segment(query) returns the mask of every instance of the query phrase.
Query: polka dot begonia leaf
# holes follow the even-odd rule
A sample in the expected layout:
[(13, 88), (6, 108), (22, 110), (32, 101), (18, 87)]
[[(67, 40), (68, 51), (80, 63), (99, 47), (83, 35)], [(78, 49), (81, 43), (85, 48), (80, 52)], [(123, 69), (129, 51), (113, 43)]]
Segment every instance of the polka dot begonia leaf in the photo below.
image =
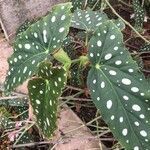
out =
[(14, 44), (14, 52), (13, 54), (8, 61), (9, 63), (9, 70), (5, 83), (5, 88), (8, 92), (12, 90), (20, 84), (22, 84), (26, 79), (30, 77), (35, 73), (37, 72), (38, 66), (39, 63), (48, 57), (48, 54), (53, 52), (55, 50), (60, 48), (64, 39), (67, 35), (69, 30), (71, 19), (71, 14), (70, 10), (72, 6), (71, 3), (62, 3), (64, 4), (59, 4), (53, 7), (51, 12), (46, 16), (30, 26), (30, 27), (17, 38)]
[(29, 104), (28, 106), (24, 106), (14, 107), (15, 111), (15, 113), (19, 114), (19, 119), (22, 120), (27, 120), (29, 117), (29, 110), (28, 112), (29, 108)]
[[(34, 142), (36, 138), (35, 135), (30, 133), (26, 132), (20, 139), (17, 144), (23, 144), (30, 143)], [(18, 137), (19, 139), (19, 136)]]
[(101, 111), (101, 115), (112, 131), (114, 135), (121, 143), (126, 149), (139, 150), (149, 150), (150, 146), (150, 102), (149, 104), (150, 96), (150, 91), (146, 80), (142, 74), (139, 70), (137, 64), (133, 60), (129, 53), (124, 46), (122, 33), (118, 29), (118, 28), (112, 21), (108, 21), (99, 27), (95, 32), (89, 43), (89, 49), (88, 56), (91, 62), (92, 67), (89, 73), (88, 78), (87, 84), (91, 94), (91, 98), (92, 98), (97, 108)]
[(73, 6), (73, 10), (80, 9), (82, 9), (84, 6), (85, 0), (71, 0)]
[(0, 100), (0, 106), (8, 106), (12, 107), (17, 106), (28, 106), (28, 103), (27, 98), (21, 98), (23, 99), (18, 98), (14, 99), (9, 98), (11, 99), (7, 99), (3, 98), (5, 99)]
[(73, 6), (73, 10), (80, 9), (86, 9), (87, 7), (92, 8), (94, 7), (94, 10), (97, 10), (101, 8), (101, 0), (97, 1), (98, 0), (87, 0), (89, 1), (85, 0), (71, 0)]
[[(72, 17), (71, 26), (78, 29), (83, 30), (90, 32), (94, 31), (102, 24), (106, 21), (108, 20), (108, 18), (106, 14), (101, 12), (93, 11), (89, 9), (87, 10), (76, 10), (73, 15)], [(113, 20), (114, 22), (120, 30), (122, 30), (126, 27), (125, 26), (124, 22), (120, 19), (115, 19), (117, 20)]]
[(72, 17), (71, 26), (78, 29), (89, 31), (95, 31), (96, 29), (97, 28), (104, 22), (108, 19), (105, 13), (95, 12), (89, 9), (87, 10), (82, 10), (78, 9), (80, 10), (76, 10), (74, 13)]
[(138, 28), (138, 29), (143, 27), (144, 20), (145, 14), (144, 9), (141, 4), (139, 0), (132, 0), (134, 12), (135, 14), (135, 27)]
[(3, 130), (13, 128), (15, 127), (15, 122), (14, 122), (9, 118), (13, 116), (7, 111), (5, 107), (0, 107), (0, 129)]
[(150, 44), (146, 44), (140, 48), (139, 51), (144, 52), (149, 52), (150, 50)]
[(67, 75), (65, 70), (61, 67), (52, 67), (51, 64), (44, 62), (40, 64), (39, 71), (39, 77), (33, 79), (29, 81), (28, 87), (31, 104), (33, 108), (34, 113), (37, 119), (37, 123), (43, 134), (46, 138), (50, 138), (55, 130), (56, 130), (57, 124), (57, 113), (58, 99), (61, 94), (62, 90), (62, 88), (66, 85)]

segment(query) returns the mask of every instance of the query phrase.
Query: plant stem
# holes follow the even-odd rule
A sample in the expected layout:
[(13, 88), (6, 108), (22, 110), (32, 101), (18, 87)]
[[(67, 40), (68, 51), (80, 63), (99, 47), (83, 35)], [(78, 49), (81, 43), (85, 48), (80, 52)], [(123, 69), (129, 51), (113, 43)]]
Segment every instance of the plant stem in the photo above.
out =
[(67, 100), (63, 102), (58, 106), (61, 107), (62, 106), (74, 98), (74, 97), (79, 95), (83, 93), (83, 91), (79, 91), (79, 92), (71, 96), (61, 97), (59, 98), (61, 99), (65, 99)]
[(105, 1), (115, 15), (118, 17), (127, 25), (140, 37), (147, 43), (149, 44), (150, 42), (150, 41), (149, 41), (142, 36), (130, 23), (121, 17), (111, 5), (108, 1), (109, 0), (105, 0)]
[[(96, 130), (97, 136), (99, 133), (99, 129), (98, 128), (99, 124), (97, 119), (96, 121)], [(99, 111), (97, 109), (95, 117), (98, 117), (99, 113)]]
[(70, 62), (72, 63), (76, 63), (80, 62), (80, 58), (76, 59), (75, 59)]
[(75, 87), (71, 86), (67, 86), (68, 88), (74, 90), (79, 91), (83, 91), (85, 90)]
[(85, 47), (89, 46), (88, 45), (88, 30), (86, 33), (85, 43)]

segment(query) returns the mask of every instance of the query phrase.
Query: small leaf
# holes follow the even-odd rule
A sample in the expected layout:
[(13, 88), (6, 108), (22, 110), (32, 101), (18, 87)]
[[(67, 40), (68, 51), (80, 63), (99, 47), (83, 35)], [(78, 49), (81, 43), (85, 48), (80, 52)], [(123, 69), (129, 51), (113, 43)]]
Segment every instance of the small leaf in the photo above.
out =
[(31, 102), (32, 108), (33, 106), (34, 113), (37, 119), (37, 123), (42, 132), (46, 138), (50, 138), (55, 130), (56, 130), (57, 124), (57, 113), (58, 99), (61, 94), (63, 86), (64, 87), (65, 86), (67, 78), (66, 76), (66, 72), (62, 67), (58, 67), (52, 68), (51, 64), (44, 62), (40, 64), (39, 74), (39, 78), (35, 78), (29, 81), (28, 87), (29, 91), (29, 95)]
[(143, 27), (144, 20), (145, 14), (143, 7), (142, 8), (141, 4), (139, 0), (132, 0), (134, 10), (135, 16), (135, 28), (140, 29)]
[(71, 0), (73, 6), (72, 10), (73, 8), (73, 11), (77, 9), (82, 9), (85, 3), (85, 0)]
[(70, 69), (70, 78), (68, 82), (70, 86), (71, 85), (73, 86), (80, 87), (81, 86), (81, 82), (80, 73), (79, 75), (80, 71), (79, 64), (73, 64)]
[(144, 77), (140, 72), (136, 63), (132, 59), (129, 53), (125, 48), (123, 44), (123, 37), (121, 33), (116, 26), (112, 21), (108, 21), (97, 29), (94, 35), (91, 39), (89, 45), (89, 53), (88, 55), (92, 65), (92, 67), (89, 73), (87, 83), (90, 90), (91, 96), (97, 108), (101, 111), (101, 115), (112, 131), (115, 136), (121, 143), (126, 149), (139, 150), (149, 149), (150, 145), (150, 107), (149, 103), (150, 97), (150, 91), (147, 83)]
[(40, 62), (47, 58), (49, 53), (51, 53), (55, 50), (60, 48), (62, 44), (62, 42), (67, 35), (69, 30), (71, 17), (71, 11), (70, 13), (71, 6), (72, 8), (71, 3), (64, 3), (66, 4), (61, 4), (54, 6), (51, 13), (45, 17), (33, 24), (24, 32), (17, 38), (14, 44), (14, 53), (9, 60), (9, 70), (5, 83), (5, 90), (10, 91), (16, 87), (20, 84), (22, 84), (26, 79), (30, 77), (35, 73), (37, 73), (38, 67), (37, 67)]
[(72, 19), (71, 23), (72, 22), (71, 26), (78, 29), (89, 31), (94, 31), (104, 22), (108, 19), (105, 13), (95, 12), (89, 9), (87, 11), (83, 10), (85, 11), (81, 10), (76, 10), (73, 15)]
[[(30, 143), (34, 142), (35, 136), (35, 135), (28, 133), (27, 131), (21, 138), (18, 142), (17, 144), (23, 144)], [(19, 136), (18, 137), (19, 139)], [(16, 140), (17, 140), (17, 139), (16, 138)]]
[(89, 1), (85, 0), (71, 0), (72, 2), (73, 7), (73, 11), (75, 11), (77, 9), (83, 9), (81, 10), (88, 8), (92, 8), (90, 9), (94, 8), (94, 10), (97, 10), (101, 8), (101, 0), (87, 0)]
[(144, 52), (149, 52), (150, 50), (150, 44), (145, 44), (145, 45), (141, 47), (139, 51)]
[(5, 129), (14, 128), (15, 126), (15, 122), (14, 122), (8, 117), (12, 117), (10, 113), (5, 109), (7, 108), (1, 107), (0, 108), (0, 129), (5, 130)]

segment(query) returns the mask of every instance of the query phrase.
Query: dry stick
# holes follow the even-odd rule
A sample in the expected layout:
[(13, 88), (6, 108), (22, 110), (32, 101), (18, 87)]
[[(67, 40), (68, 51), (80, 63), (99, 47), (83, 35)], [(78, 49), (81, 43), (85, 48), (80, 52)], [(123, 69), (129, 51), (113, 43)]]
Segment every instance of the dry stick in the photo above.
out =
[[(56, 147), (55, 145), (57, 145), (62, 141), (60, 140), (64, 140), (61, 138), (55, 141), (51, 141), (53, 140), (49, 141), (35, 142), (31, 143), (21, 144), (11, 146), (11, 148), (16, 148), (27, 147), (31, 147), (40, 145), (51, 144), (56, 144), (53, 146)], [(95, 137), (88, 136), (90, 137), (86, 137), (82, 136), (84, 137), (80, 136), (82, 137), (77, 138), (79, 137), (75, 137), (73, 138), (80, 139), (84, 139), (82, 138), (87, 139), (93, 139), (96, 140), (94, 139), (100, 140), (97, 138), (100, 138), (95, 136)]]
[(150, 44), (150, 41), (149, 41), (142, 36), (130, 23), (121, 17), (111, 5), (108, 1), (109, 0), (105, 0), (105, 1), (115, 15), (118, 17), (127, 25), (140, 37), (147, 43)]
[(9, 97), (4, 97), (0, 98), (0, 101), (5, 100), (9, 100), (21, 98), (26, 98), (26, 96), (7, 96)]
[(67, 86), (68, 88), (73, 90), (80, 91), (85, 91), (83, 89), (74, 87), (72, 86)]
[(97, 0), (94, 5), (92, 9), (93, 11), (100, 0)]
[(19, 139), (18, 137), (14, 144), (15, 145), (18, 143), (21, 138), (31, 127), (35, 125), (35, 123), (33, 123), (26, 128), (25, 129), (21, 134), (19, 137)]
[(88, 0), (85, 0), (84, 7), (84, 9), (86, 9), (88, 2)]
[(6, 29), (5, 31), (4, 25), (1, 19), (0, 18), (0, 23), (5, 36), (8, 41), (9, 41), (8, 35)]
[(86, 126), (87, 126), (97, 120), (101, 118), (101, 116), (98, 116), (98, 117), (85, 124), (82, 125), (74, 129), (68, 131), (63, 134), (67, 134), (77, 130)]
[(150, 73), (150, 70), (142, 69), (142, 71), (146, 73)]
[(77, 101), (86, 101), (91, 102), (92, 100), (91, 99), (79, 98), (73, 98), (72, 96), (72, 99), (69, 95), (68, 97), (60, 97), (60, 99), (68, 99), (69, 97), (70, 100)]
[(125, 5), (129, 7), (131, 7), (133, 6), (121, 0), (118, 1)]

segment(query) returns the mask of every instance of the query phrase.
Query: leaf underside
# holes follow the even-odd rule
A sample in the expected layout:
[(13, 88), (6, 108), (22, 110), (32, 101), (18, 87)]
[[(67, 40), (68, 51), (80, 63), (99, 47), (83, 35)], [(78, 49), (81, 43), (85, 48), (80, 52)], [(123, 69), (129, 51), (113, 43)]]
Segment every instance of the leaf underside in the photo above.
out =
[(40, 64), (39, 71), (38, 73), (39, 75), (40, 76), (29, 81), (28, 85), (29, 95), (32, 107), (35, 115), (37, 119), (37, 123), (42, 132), (46, 138), (50, 138), (53, 134), (56, 129), (57, 125), (57, 113), (58, 99), (61, 94), (62, 90), (66, 83), (66, 72), (62, 67), (58, 67), (52, 68), (51, 65), (52, 64), (46, 63), (45, 62)]
[(8, 92), (12, 90), (20, 84), (22, 84), (26, 79), (30, 77), (34, 74), (37, 73), (38, 65), (38, 64), (49, 56), (47, 55), (51, 53), (55, 50), (60, 48), (63, 40), (67, 35), (69, 30), (71, 17), (71, 11), (70, 13), (71, 6), (72, 8), (71, 3), (64, 3), (66, 4), (61, 4), (57, 5), (52, 8), (52, 12), (45, 17), (33, 24), (24, 32), (17, 38), (14, 44), (14, 53), (10, 58), (8, 61), (9, 63), (9, 70), (5, 83), (5, 88)]
[(125, 48), (123, 44), (123, 38), (121, 33), (116, 26), (112, 21), (108, 21), (97, 29), (94, 35), (91, 39), (89, 45), (89, 51), (88, 55), (92, 65), (92, 67), (89, 73), (87, 83), (90, 90), (91, 96), (97, 108), (101, 111), (101, 115), (112, 131), (115, 136), (121, 143), (126, 149), (140, 150), (144, 149), (149, 150), (150, 144), (150, 107), (149, 103), (150, 97), (150, 91), (147, 84), (145, 79), (139, 71), (137, 64), (133, 61), (129, 53)]

